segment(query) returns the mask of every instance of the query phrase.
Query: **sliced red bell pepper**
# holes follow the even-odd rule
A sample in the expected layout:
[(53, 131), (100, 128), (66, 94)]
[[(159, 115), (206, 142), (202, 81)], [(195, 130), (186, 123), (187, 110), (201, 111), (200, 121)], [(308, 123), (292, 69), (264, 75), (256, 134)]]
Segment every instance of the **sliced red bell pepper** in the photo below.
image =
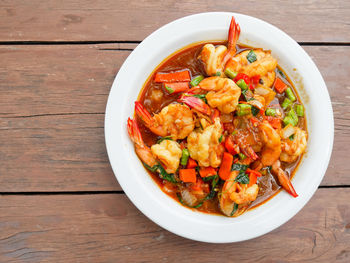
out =
[(156, 73), (154, 81), (163, 83), (164, 82), (187, 82), (191, 81), (190, 73), (189, 70), (183, 70), (185, 71), (180, 71), (168, 73), (162, 73), (158, 72)]
[(212, 167), (201, 167), (199, 171), (199, 173), (202, 178), (212, 176), (217, 174), (216, 170)]
[(188, 89), (189, 91), (189, 83), (187, 82), (174, 82), (172, 83), (164, 83), (164, 88), (167, 90), (169, 94), (173, 94), (187, 91)]
[(181, 181), (189, 183), (189, 182), (194, 183), (196, 182), (196, 173), (195, 169), (180, 169), (179, 172), (180, 179)]
[(186, 168), (189, 169), (194, 168), (198, 166), (197, 162), (193, 159), (191, 158), (189, 158), (188, 161)]
[(229, 154), (231, 153), (224, 152), (221, 164), (219, 171), (219, 175), (222, 180), (226, 180), (230, 177), (231, 169), (233, 161), (233, 155)]
[(277, 77), (275, 80), (274, 86), (275, 90), (279, 93), (283, 93), (287, 88), (287, 86), (281, 79)]

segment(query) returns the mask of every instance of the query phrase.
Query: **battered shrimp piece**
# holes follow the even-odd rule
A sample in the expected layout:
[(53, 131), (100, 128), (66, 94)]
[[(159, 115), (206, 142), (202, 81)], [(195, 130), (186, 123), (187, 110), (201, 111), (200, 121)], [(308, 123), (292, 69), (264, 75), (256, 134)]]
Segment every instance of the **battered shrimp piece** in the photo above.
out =
[(171, 140), (164, 140), (159, 144), (155, 144), (151, 146), (151, 150), (154, 156), (156, 156), (161, 162), (166, 167), (164, 167), (167, 173), (175, 173), (177, 169), (179, 166), (180, 159), (182, 155), (182, 151), (179, 144), (175, 141)]
[(243, 73), (251, 77), (258, 75), (260, 76), (260, 80), (255, 89), (255, 93), (264, 97), (265, 101), (265, 105), (269, 105), (269, 104), (274, 98), (276, 94), (271, 88), (274, 82), (275, 78), (275, 73), (274, 71), (277, 66), (277, 59), (273, 58), (270, 51), (264, 51), (261, 49), (253, 49), (257, 59), (251, 63), (247, 60), (247, 56), (250, 50), (244, 51), (240, 53), (234, 57), (227, 63), (226, 67), (235, 72)]
[(277, 66), (277, 59), (273, 58), (270, 51), (265, 51), (261, 49), (253, 49), (256, 56), (256, 61), (250, 63), (247, 58), (248, 53), (252, 50), (247, 50), (240, 53), (227, 62), (226, 68), (228, 68), (235, 72), (243, 73), (251, 77), (258, 75), (262, 78), (264, 84), (259, 84), (271, 88), (275, 78), (275, 74), (274, 71)]
[[(250, 186), (247, 184), (242, 184), (234, 181), (240, 171), (232, 171), (229, 178), (225, 182), (219, 195), (219, 201), (220, 211), (227, 216), (237, 216), (243, 213), (248, 207), (250, 203), (256, 200), (259, 190), (258, 184), (254, 184)], [(249, 166), (250, 160), (246, 159), (240, 164), (248, 164)], [(235, 204), (237, 204), (238, 208), (236, 212), (232, 214)]]
[(289, 139), (290, 138), (284, 139), (282, 141), (282, 152), (280, 156), (280, 160), (286, 162), (293, 162), (305, 151), (307, 144), (307, 135), (305, 131), (297, 127), (294, 127), (295, 131), (293, 140)]
[(216, 47), (212, 44), (206, 44), (203, 48), (199, 57), (202, 61), (204, 65), (205, 70), (208, 75), (213, 76), (219, 73), (222, 74), (223, 70), (223, 59), (227, 51), (227, 47), (223, 45), (219, 45), (219, 46), (215, 48)]
[(258, 185), (257, 184), (253, 184), (253, 185), (249, 187), (248, 184), (241, 184), (237, 182), (235, 182), (232, 188), (232, 190), (230, 194), (230, 199), (234, 202), (238, 204), (243, 204), (245, 203), (254, 201), (257, 197), (257, 196), (259, 189)]
[(224, 147), (219, 143), (219, 139), (222, 135), (223, 130), (220, 123), (220, 119), (216, 117), (214, 124), (207, 127), (203, 130), (198, 129), (193, 131), (187, 138), (188, 149), (190, 153), (191, 158), (195, 159), (199, 164), (201, 166), (207, 167), (211, 166), (214, 167), (218, 167), (221, 163), (222, 155), (224, 151)]
[(171, 104), (163, 108), (160, 113), (156, 114), (152, 117), (149, 113), (143, 106), (140, 102), (135, 102), (135, 109), (136, 113), (143, 121), (148, 128), (154, 133), (162, 137), (167, 136), (171, 136), (173, 140), (182, 139), (186, 138), (193, 130), (195, 126), (195, 124), (192, 111), (186, 105), (178, 104)]
[(227, 114), (233, 112), (236, 108), (241, 94), (241, 90), (231, 79), (227, 78), (214, 77), (210, 77), (205, 79), (200, 82), (200, 88), (204, 90), (209, 91), (206, 96), (209, 105), (213, 108), (217, 108), (223, 113)]
[(277, 161), (280, 156), (281, 152), (281, 140), (280, 136), (276, 130), (266, 121), (261, 122), (259, 125), (260, 136), (262, 140), (264, 145), (262, 150), (261, 153), (261, 160), (260, 160), (263, 166), (263, 167), (272, 165), (273, 164)]

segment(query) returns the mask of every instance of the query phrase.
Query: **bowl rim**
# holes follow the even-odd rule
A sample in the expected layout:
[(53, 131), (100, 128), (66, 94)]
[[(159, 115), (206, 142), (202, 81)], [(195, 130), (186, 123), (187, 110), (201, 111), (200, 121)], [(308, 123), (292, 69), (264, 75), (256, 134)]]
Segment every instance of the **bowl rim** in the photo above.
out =
[[(263, 235), (280, 226), (286, 222), (299, 212), (314, 194), (323, 178), (329, 162), (333, 146), (334, 128), (333, 112), (327, 88), (319, 71), (314, 63), (301, 46), (285, 33), (273, 25), (253, 17), (236, 13), (226, 12), (210, 12), (191, 15), (173, 21), (156, 30), (142, 41), (127, 58), (121, 67), (112, 85), (106, 106), (105, 123), (105, 141), (108, 155), (112, 169), (120, 185), (130, 200), (143, 214), (162, 227), (178, 235), (194, 240), (213, 243), (224, 243), (244, 241)], [(323, 119), (328, 124), (321, 133), (317, 129), (317, 140), (320, 141), (319, 137), (323, 138), (322, 145), (323, 149), (322, 153), (312, 151), (313, 155), (317, 155), (321, 164), (316, 168), (318, 176), (307, 181), (312, 186), (304, 190), (303, 195), (294, 203), (290, 203), (288, 194), (281, 192), (266, 203), (268, 204), (278, 197), (291, 205), (290, 209), (281, 211), (280, 203), (273, 204), (273, 208), (262, 211), (257, 208), (260, 216), (268, 217), (271, 221), (263, 220), (266, 225), (256, 222), (254, 216), (247, 216), (244, 221), (239, 219), (225, 218), (213, 215), (197, 215), (203, 213), (195, 212), (179, 205), (172, 199), (157, 200), (160, 191), (164, 197), (166, 196), (162, 191), (151, 186), (148, 179), (153, 180), (144, 169), (144, 173), (150, 178), (139, 177), (136, 170), (140, 171), (140, 161), (136, 158), (139, 163), (135, 163), (135, 156), (128, 157), (132, 146), (131, 141), (126, 141), (126, 119), (121, 118), (126, 111), (132, 112), (133, 104), (129, 102), (130, 109), (126, 110), (127, 97), (134, 97), (130, 93), (133, 89), (128, 90), (122, 87), (130, 76), (130, 70), (136, 66), (142, 65), (142, 54), (147, 57), (146, 51), (155, 46), (161, 50), (164, 45), (156, 43), (166, 35), (174, 41), (181, 40), (182, 35), (176, 36), (175, 32), (194, 24), (205, 31), (205, 25), (214, 30), (225, 26), (227, 31), (228, 22), (233, 15), (240, 24), (244, 35), (244, 27), (254, 26), (269, 33), (271, 37), (276, 37), (298, 54), (305, 64), (297, 66), (312, 73), (310, 77), (317, 81), (318, 87), (318, 95), (323, 104)], [(317, 115), (313, 115), (317, 121), (316, 128), (322, 127), (318, 120)], [(307, 121), (310, 135), (310, 120), (308, 115)], [(276, 209), (274, 215), (268, 214), (272, 209)], [(178, 50), (191, 43), (187, 43), (177, 48)], [(142, 84), (144, 83), (154, 67), (148, 73)], [(137, 98), (141, 89), (137, 88)], [(160, 63), (166, 56), (159, 59)], [(310, 112), (315, 108), (310, 106)], [(228, 222), (234, 219), (238, 222)], [(125, 154), (120, 150), (126, 150)], [(208, 38), (203, 40), (214, 40)], [(152, 181), (157, 188), (156, 183)], [(289, 76), (294, 81), (293, 77)]]

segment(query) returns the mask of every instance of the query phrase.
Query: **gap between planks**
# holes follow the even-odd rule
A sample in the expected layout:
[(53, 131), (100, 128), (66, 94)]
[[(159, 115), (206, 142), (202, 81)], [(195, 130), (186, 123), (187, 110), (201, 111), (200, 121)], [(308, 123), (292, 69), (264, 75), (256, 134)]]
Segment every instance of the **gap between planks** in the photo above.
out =
[[(43, 191), (25, 192), (0, 192), (0, 196), (21, 195), (29, 195), (27, 196), (36, 195), (90, 195), (111, 194), (125, 194), (124, 191), (120, 190), (121, 191), (67, 191), (47, 192)], [(318, 189), (325, 189), (329, 188), (333, 189), (346, 188), (350, 188), (350, 185), (330, 185), (328, 186), (319, 186)]]
[[(122, 41), (112, 40), (90, 41), (37, 41), (33, 40), (35, 41), (0, 41), (0, 45), (55, 45), (81, 45), (102, 44), (139, 44), (143, 41), (137, 40), (128, 40)], [(300, 41), (302, 42), (297, 42), (299, 45), (304, 46), (350, 46), (350, 42), (306, 42)], [(134, 50), (130, 48), (128, 48), (130, 49), (121, 48), (116, 50)]]

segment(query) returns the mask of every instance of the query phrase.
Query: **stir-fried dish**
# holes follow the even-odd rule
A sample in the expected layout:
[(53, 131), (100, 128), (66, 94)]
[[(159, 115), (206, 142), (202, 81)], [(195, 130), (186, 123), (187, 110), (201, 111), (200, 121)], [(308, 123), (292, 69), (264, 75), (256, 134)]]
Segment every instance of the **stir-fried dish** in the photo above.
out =
[(307, 135), (304, 108), (292, 84), (269, 51), (258, 48), (251, 48), (236, 44), (240, 34), (240, 27), (232, 17), (227, 44), (223, 42), (195, 44), (176, 53), (162, 63), (151, 76), (144, 86), (139, 100), (135, 102), (135, 117), (127, 122), (128, 133), (135, 146), (136, 153), (144, 165), (164, 192), (185, 206), (207, 213), (220, 213), (226, 216), (237, 216), (269, 199), (282, 188), (294, 197), (298, 196), (290, 181), (307, 146)]

